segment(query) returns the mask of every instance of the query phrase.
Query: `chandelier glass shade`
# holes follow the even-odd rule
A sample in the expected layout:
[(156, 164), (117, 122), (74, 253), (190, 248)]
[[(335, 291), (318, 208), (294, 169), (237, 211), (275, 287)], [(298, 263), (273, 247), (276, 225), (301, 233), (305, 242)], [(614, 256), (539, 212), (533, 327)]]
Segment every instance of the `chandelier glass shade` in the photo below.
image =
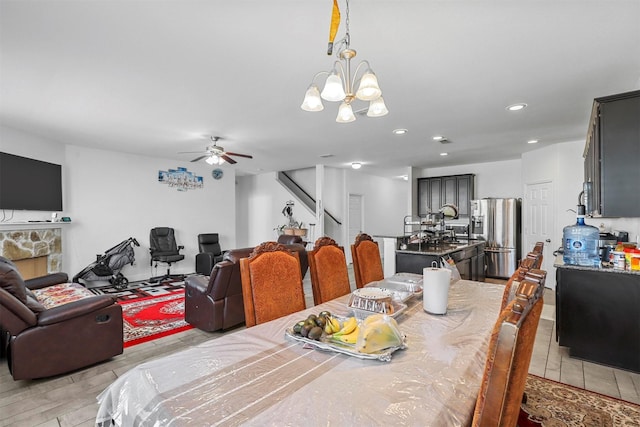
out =
[[(381, 117), (389, 113), (382, 97), (382, 91), (379, 86), (377, 78), (366, 59), (360, 62), (352, 76), (351, 67), (351, 61), (356, 55), (356, 51), (350, 48), (349, 19), (349, 10), (347, 1), (346, 35), (339, 43), (343, 49), (338, 49), (337, 54), (338, 60), (334, 62), (334, 67), (330, 72), (322, 71), (316, 74), (306, 92), (301, 108), (306, 111), (314, 112), (324, 110), (322, 100), (333, 102), (341, 102), (336, 119), (337, 123), (348, 123), (356, 120), (351, 103), (356, 99), (370, 103), (367, 113), (368, 117)], [(322, 75), (327, 76), (321, 93), (314, 80)], [(358, 81), (357, 76), (362, 66), (367, 66)], [(353, 90), (358, 85), (357, 90)]]

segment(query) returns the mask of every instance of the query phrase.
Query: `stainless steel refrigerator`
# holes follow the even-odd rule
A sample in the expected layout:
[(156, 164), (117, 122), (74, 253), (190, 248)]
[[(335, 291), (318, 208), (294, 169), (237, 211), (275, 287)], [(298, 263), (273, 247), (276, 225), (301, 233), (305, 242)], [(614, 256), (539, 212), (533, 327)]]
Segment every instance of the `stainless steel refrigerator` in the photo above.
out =
[(521, 200), (514, 198), (487, 198), (471, 201), (470, 237), (486, 241), (485, 254), (487, 268), (486, 277), (499, 278), (509, 278), (515, 271), (521, 258)]

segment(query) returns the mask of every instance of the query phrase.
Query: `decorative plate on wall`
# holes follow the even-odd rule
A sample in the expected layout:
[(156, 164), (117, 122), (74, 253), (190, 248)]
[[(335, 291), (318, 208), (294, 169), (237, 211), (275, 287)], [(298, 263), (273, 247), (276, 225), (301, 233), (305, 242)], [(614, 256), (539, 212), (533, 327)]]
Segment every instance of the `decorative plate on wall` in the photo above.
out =
[(223, 170), (218, 168), (212, 170), (212, 177), (216, 180), (218, 180), (222, 178), (223, 176)]

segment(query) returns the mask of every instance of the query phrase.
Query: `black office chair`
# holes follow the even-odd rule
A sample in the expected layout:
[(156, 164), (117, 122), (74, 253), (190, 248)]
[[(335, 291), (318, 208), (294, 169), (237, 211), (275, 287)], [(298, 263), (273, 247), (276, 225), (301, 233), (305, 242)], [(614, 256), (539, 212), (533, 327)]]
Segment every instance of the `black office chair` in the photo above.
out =
[(184, 279), (184, 275), (170, 273), (171, 264), (182, 260), (186, 257), (178, 252), (185, 247), (176, 245), (174, 229), (167, 227), (157, 227), (150, 230), (150, 243), (151, 265), (156, 261), (156, 267), (159, 262), (168, 264), (167, 272), (165, 275), (153, 277), (148, 281), (153, 282), (157, 282), (169, 279)]
[(207, 233), (203, 234), (199, 234), (198, 237), (199, 252), (196, 256), (196, 273), (201, 274), (208, 276), (210, 275), (214, 265), (223, 260), (223, 255), (219, 241), (219, 237), (218, 233)]

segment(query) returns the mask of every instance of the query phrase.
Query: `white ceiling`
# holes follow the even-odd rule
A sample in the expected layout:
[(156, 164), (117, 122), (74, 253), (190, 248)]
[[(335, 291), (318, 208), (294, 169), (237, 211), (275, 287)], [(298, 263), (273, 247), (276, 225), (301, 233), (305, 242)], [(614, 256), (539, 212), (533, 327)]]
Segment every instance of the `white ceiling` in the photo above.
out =
[[(362, 171), (387, 176), (406, 174), (406, 166), (433, 167), (518, 158), (525, 151), (537, 148), (525, 142), (538, 138), (540, 146), (585, 138), (593, 98), (640, 89), (640, 0), (535, 0), (501, 1), (443, 0), (350, 0), (351, 47), (357, 50), (356, 63), (367, 58), (378, 77), (390, 114), (376, 119), (361, 116), (352, 124), (335, 123), (338, 104), (325, 102), (325, 110), (314, 114), (299, 109), (305, 91), (316, 72), (330, 69), (335, 58), (326, 55), (332, 0), (172, 0), (0, 0), (0, 123), (65, 143), (170, 158), (182, 166), (197, 155), (177, 153), (204, 150), (211, 135), (222, 136), (220, 144), (230, 151), (252, 154), (254, 159), (240, 159), (235, 167), (240, 174), (308, 167), (320, 163), (343, 168), (355, 160), (364, 163)], [(506, 112), (506, 105), (525, 101), (529, 108), (515, 113)], [(444, 135), (452, 142), (445, 146), (432, 140), (433, 135)], [(343, 19), (336, 41), (344, 35), (345, 2), (340, 0)], [(396, 127), (410, 130), (404, 137), (391, 134)]]

